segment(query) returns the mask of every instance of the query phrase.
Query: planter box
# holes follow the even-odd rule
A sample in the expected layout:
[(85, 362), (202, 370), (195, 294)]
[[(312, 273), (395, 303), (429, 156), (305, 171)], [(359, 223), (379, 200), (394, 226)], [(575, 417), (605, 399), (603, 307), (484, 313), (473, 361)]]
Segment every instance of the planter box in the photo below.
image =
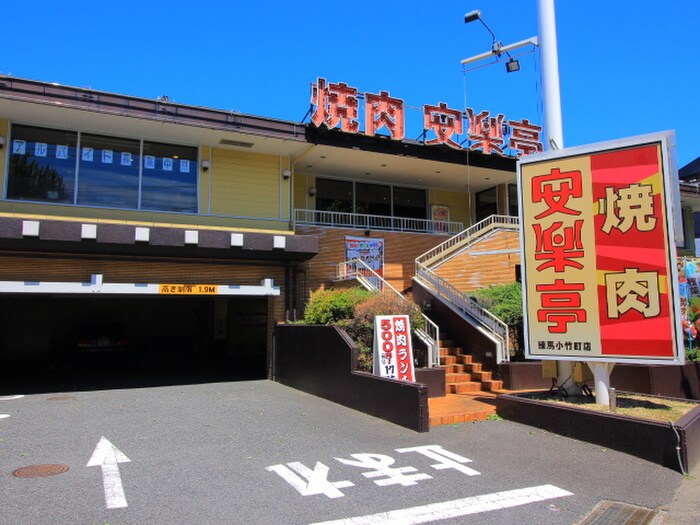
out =
[[(558, 434), (621, 451), (675, 470), (687, 472), (700, 462), (700, 404), (674, 424), (675, 431), (671, 424), (640, 419), (613, 413), (597, 412), (577, 407), (558, 405), (541, 400), (534, 399), (526, 394), (515, 395), (505, 394), (497, 397), (497, 413), (503, 418), (539, 428)], [(680, 443), (680, 464), (677, 448)]]

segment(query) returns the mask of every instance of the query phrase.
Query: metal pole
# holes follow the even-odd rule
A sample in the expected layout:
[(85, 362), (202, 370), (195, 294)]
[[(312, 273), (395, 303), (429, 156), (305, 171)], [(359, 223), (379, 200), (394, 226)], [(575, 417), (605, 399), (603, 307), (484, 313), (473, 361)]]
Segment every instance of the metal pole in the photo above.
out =
[[(558, 57), (554, 0), (538, 0), (538, 8), (539, 42), (541, 61), (541, 80), (543, 88), (543, 93), (545, 145), (546, 150), (559, 149), (564, 147), (559, 80)], [(558, 384), (566, 388), (569, 393), (576, 395), (580, 394), (580, 387), (572, 381), (573, 361), (558, 361), (557, 372)]]
[(559, 80), (558, 59), (554, 0), (538, 0), (539, 43), (542, 63), (541, 74), (543, 89), (543, 98), (545, 122), (545, 142), (547, 149), (560, 149), (564, 147)]

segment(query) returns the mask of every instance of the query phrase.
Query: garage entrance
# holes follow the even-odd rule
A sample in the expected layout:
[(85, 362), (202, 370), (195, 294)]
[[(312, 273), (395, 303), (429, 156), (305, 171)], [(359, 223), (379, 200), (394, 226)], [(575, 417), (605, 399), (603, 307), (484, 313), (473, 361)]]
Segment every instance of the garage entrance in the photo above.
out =
[(268, 297), (174, 295), (173, 296), (35, 295), (0, 295), (0, 365), (4, 385), (23, 383), (28, 388), (51, 390), (61, 386), (69, 390), (221, 381), (267, 377), (267, 347)]

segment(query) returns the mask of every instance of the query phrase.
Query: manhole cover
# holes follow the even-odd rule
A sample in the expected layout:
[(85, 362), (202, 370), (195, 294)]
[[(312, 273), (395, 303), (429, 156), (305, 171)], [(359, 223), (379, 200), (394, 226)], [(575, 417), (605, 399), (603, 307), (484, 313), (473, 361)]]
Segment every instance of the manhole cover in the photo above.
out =
[(63, 464), (43, 464), (41, 465), (34, 465), (21, 468), (14, 471), (12, 473), (15, 477), (22, 478), (46, 477), (61, 474), (66, 472), (70, 469), (69, 465)]
[(47, 400), (52, 401), (67, 401), (76, 400), (78, 399), (74, 396), (70, 395), (58, 395), (56, 396), (48, 397)]

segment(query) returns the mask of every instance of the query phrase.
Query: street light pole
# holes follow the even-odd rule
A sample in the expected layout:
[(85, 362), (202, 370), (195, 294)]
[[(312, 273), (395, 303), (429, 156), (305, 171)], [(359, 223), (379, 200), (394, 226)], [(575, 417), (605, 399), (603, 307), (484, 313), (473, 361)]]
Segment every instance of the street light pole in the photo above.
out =
[(546, 149), (560, 149), (564, 147), (560, 92), (555, 14), (554, 7), (554, 0), (538, 0), (539, 43), (541, 60), (541, 77), (543, 88), (543, 99), (545, 124)]

